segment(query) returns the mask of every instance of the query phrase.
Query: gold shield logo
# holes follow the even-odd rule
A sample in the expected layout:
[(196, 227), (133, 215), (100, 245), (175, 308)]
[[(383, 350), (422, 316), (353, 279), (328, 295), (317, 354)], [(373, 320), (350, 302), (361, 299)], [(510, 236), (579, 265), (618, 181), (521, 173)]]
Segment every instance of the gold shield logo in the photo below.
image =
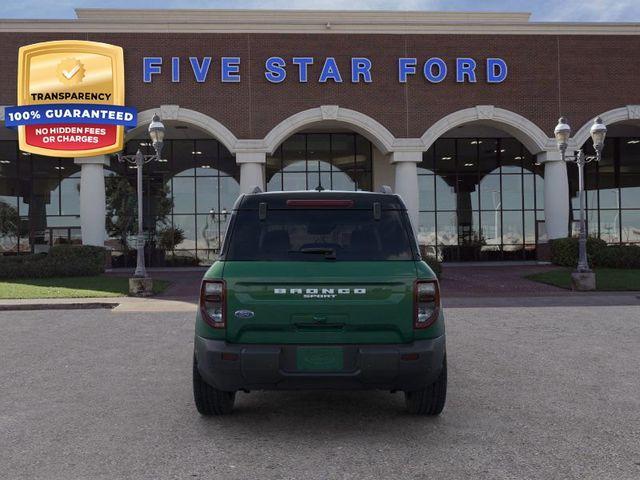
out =
[[(124, 106), (125, 89), (123, 51), (121, 47), (98, 42), (67, 40), (38, 43), (19, 48), (18, 77), (18, 106), (35, 106), (32, 112), (26, 112), (37, 120), (18, 127), (20, 147), (23, 151), (44, 155), (63, 157), (84, 157), (116, 152), (122, 149), (124, 136), (124, 125), (103, 120), (92, 124), (86, 120), (77, 124), (70, 123), (68, 115), (88, 115), (101, 106)], [(73, 108), (71, 112), (61, 111), (59, 116), (66, 118), (65, 123), (57, 124), (49, 117), (46, 126), (38, 126), (37, 121), (43, 117), (41, 105), (52, 105), (58, 108), (50, 115), (55, 115), (66, 105)], [(77, 109), (86, 106), (88, 113)]]

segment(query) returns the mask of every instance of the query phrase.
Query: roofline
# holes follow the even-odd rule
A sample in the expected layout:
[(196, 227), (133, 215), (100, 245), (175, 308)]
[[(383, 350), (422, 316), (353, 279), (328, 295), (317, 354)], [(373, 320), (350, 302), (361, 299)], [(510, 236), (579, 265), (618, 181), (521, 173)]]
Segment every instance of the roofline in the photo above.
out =
[(0, 32), (79, 33), (223, 33), (388, 34), (525, 35), (640, 35), (640, 23), (623, 23), (529, 22), (530, 13), (460, 12), (388, 11), (284, 10), (159, 10), (119, 9), (76, 9), (77, 19), (0, 19)]
[(77, 20), (115, 20), (119, 21), (128, 20), (133, 16), (143, 17), (147, 20), (162, 22), (172, 22), (177, 19), (196, 22), (211, 21), (219, 21), (223, 19), (251, 19), (260, 23), (272, 21), (294, 20), (308, 18), (349, 19), (370, 19), (380, 17), (384, 19), (389, 19), (405, 21), (452, 21), (464, 23), (473, 22), (490, 22), (521, 23), (529, 21), (531, 13), (527, 12), (462, 11), (422, 11), (400, 10), (350, 10), (272, 9), (142, 9), (81, 8), (75, 8)]

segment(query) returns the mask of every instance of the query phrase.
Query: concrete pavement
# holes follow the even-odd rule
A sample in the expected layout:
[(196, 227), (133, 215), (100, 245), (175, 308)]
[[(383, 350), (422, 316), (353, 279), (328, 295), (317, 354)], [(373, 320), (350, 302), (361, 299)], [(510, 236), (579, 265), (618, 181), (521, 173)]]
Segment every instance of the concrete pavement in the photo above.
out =
[(640, 479), (640, 383), (637, 376), (640, 369), (640, 306), (619, 306), (615, 307), (447, 308), (450, 379), (448, 402), (441, 418), (418, 418), (404, 414), (402, 396), (381, 392), (296, 392), (239, 394), (237, 411), (229, 418), (200, 418), (192, 405), (190, 378), (194, 313), (127, 313), (116, 310), (0, 313), (0, 479), (172, 479), (176, 478), (251, 479), (489, 479)]

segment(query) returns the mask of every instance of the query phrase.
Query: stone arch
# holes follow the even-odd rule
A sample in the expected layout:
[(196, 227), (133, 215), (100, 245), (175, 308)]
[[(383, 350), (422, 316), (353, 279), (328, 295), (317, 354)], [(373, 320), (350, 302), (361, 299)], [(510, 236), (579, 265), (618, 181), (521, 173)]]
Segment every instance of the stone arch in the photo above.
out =
[(543, 130), (526, 118), (516, 113), (489, 105), (481, 105), (456, 111), (440, 119), (425, 131), (421, 138), (425, 150), (431, 147), (434, 142), (452, 128), (473, 122), (498, 127), (518, 139), (533, 155), (554, 148), (554, 140), (546, 135)]
[(138, 126), (126, 133), (125, 141), (128, 140), (138, 133), (150, 123), (154, 114), (158, 113), (163, 121), (170, 120), (187, 123), (197, 127), (208, 133), (223, 144), (231, 153), (235, 154), (237, 146), (237, 139), (235, 135), (221, 123), (213, 118), (203, 113), (176, 105), (162, 105), (158, 108), (145, 110), (138, 113)]
[(321, 122), (341, 124), (366, 137), (384, 154), (392, 152), (395, 138), (387, 128), (372, 118), (362, 113), (350, 109), (342, 108), (336, 105), (324, 105), (319, 107), (302, 111), (283, 120), (266, 135), (263, 140), (267, 152), (273, 153), (282, 142), (295, 133), (307, 127)]
[[(630, 120), (636, 120), (640, 125), (640, 105), (627, 105), (627, 106), (614, 109), (605, 112), (599, 115), (604, 124), (608, 126), (612, 124)], [(575, 149), (579, 149), (590, 137), (590, 129), (595, 118), (594, 116), (580, 128), (575, 134), (572, 139), (575, 143), (574, 145)]]

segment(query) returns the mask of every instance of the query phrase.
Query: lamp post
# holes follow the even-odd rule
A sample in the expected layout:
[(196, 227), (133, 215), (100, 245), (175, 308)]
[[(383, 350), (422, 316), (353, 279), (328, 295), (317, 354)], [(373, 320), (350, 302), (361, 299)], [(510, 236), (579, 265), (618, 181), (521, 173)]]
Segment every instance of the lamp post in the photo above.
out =
[[(119, 153), (117, 156), (120, 162), (126, 162), (134, 165), (137, 170), (137, 192), (138, 214), (138, 230), (136, 239), (137, 259), (136, 269), (134, 274), (134, 278), (130, 280), (130, 287), (131, 293), (135, 294), (150, 295), (152, 292), (152, 283), (147, 274), (145, 266), (144, 249), (145, 241), (143, 231), (143, 190), (142, 173), (143, 165), (151, 161), (160, 160), (165, 132), (165, 127), (159, 116), (155, 114), (148, 128), (148, 131), (155, 153), (151, 155), (144, 155), (139, 148), (135, 155), (123, 155)], [(146, 282), (139, 279), (146, 279)]]
[(580, 290), (595, 290), (595, 275), (589, 267), (586, 248), (587, 238), (585, 211), (584, 166), (593, 161), (600, 162), (607, 129), (600, 117), (596, 118), (590, 130), (591, 137), (596, 155), (585, 155), (582, 149), (568, 156), (566, 152), (571, 132), (571, 128), (564, 117), (561, 117), (554, 131), (555, 136), (563, 161), (570, 161), (576, 163), (578, 170), (580, 213), (579, 228), (579, 257), (576, 271), (572, 276), (574, 288)]

